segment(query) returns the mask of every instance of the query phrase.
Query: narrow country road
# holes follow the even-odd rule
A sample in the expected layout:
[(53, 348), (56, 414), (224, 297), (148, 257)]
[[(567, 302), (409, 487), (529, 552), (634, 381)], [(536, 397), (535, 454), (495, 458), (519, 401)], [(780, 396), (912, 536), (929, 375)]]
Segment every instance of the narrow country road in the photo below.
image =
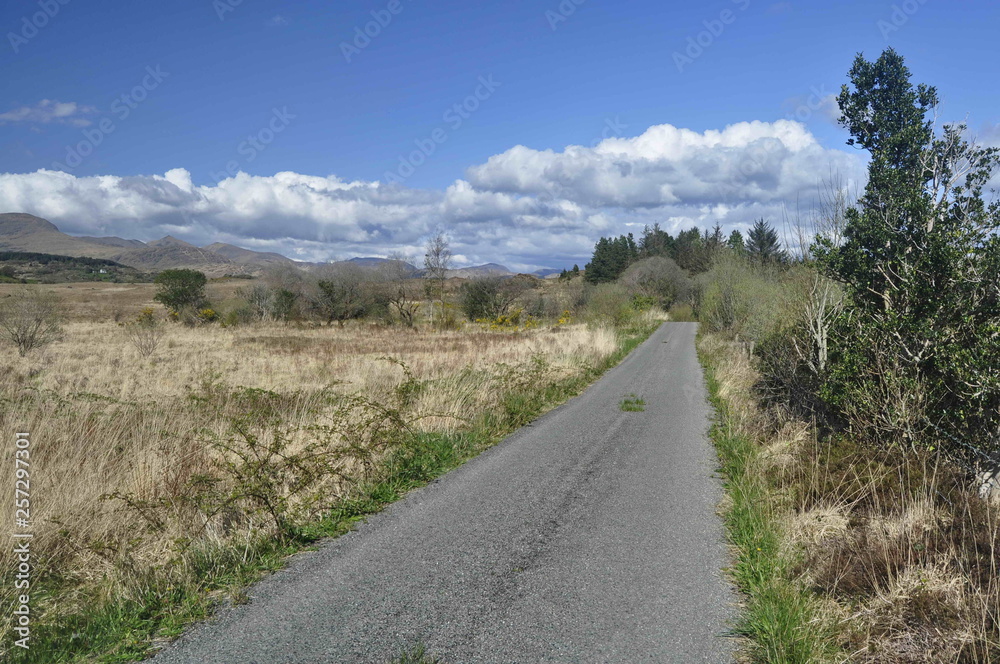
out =
[[(712, 474), (716, 463), (707, 435), (709, 407), (694, 344), (696, 324), (666, 323), (624, 361), (578, 397), (552, 411), (477, 458), (375, 516), (353, 532), (323, 545), (319, 551), (295, 557), (288, 567), (249, 589), (251, 603), (225, 610), (214, 620), (196, 627), (153, 659), (155, 664), (388, 663), (419, 643), (446, 664), (572, 662), (661, 663), (732, 662), (733, 642), (726, 634), (735, 596), (719, 572), (726, 562), (721, 522), (715, 511), (722, 492)], [(633, 393), (645, 401), (644, 412), (622, 412), (620, 402)]]

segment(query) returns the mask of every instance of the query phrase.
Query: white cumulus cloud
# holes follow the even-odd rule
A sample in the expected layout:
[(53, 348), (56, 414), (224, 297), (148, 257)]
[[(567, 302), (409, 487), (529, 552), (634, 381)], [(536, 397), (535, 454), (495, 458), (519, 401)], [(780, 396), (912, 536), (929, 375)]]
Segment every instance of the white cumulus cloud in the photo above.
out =
[(778, 223), (784, 208), (807, 208), (833, 172), (850, 185), (863, 175), (863, 163), (857, 155), (823, 148), (802, 124), (783, 120), (772, 123), (742, 122), (717, 131), (696, 132), (667, 125), (658, 125), (633, 138), (609, 138), (592, 147), (570, 146), (559, 152), (516, 146), (468, 169), (466, 176), (442, 191), (287, 172), (258, 176), (241, 173), (212, 185), (196, 185), (187, 169), (175, 168), (161, 175), (115, 176), (77, 176), (57, 171), (0, 174), (0, 211), (28, 212), (50, 220), (67, 233), (82, 235), (112, 235), (147, 240), (170, 234), (200, 245), (221, 241), (310, 261), (402, 251), (420, 263), (425, 239), (439, 227), (449, 234), (455, 255), (471, 263), (500, 262), (513, 269), (565, 267), (587, 258), (599, 236), (641, 231), (645, 224), (659, 223), (671, 233), (694, 226), (744, 229), (760, 215)]

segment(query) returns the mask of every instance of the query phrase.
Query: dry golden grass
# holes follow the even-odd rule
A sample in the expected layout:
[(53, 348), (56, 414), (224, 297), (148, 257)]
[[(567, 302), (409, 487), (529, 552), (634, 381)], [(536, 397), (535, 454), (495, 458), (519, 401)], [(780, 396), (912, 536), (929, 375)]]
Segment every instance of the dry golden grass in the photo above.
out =
[(792, 568), (798, 582), (816, 591), (825, 619), (834, 624), (847, 661), (885, 664), (1000, 663), (1000, 508), (977, 497), (973, 481), (948, 462), (932, 454), (914, 455), (897, 450), (873, 450), (841, 438), (820, 442), (809, 426), (776, 409), (763, 410), (753, 394), (757, 376), (753, 361), (742, 346), (710, 333), (700, 340), (700, 350), (714, 358), (715, 375), (738, 430), (760, 445), (757, 471), (771, 478), (784, 510), (779, 517), (784, 525), (781, 549), (788, 558), (802, 561)]
[[(156, 293), (156, 286), (151, 283), (128, 284), (120, 283), (88, 283), (33, 285), (29, 288), (51, 292), (60, 298), (66, 318), (72, 321), (97, 322), (124, 320), (138, 313), (142, 308), (153, 304), (153, 297)], [(252, 282), (240, 279), (215, 279), (207, 285), (206, 294), (212, 303), (224, 302), (234, 297), (236, 290)], [(18, 284), (0, 283), (0, 299), (24, 287)]]
[[(345, 412), (330, 410), (330, 395), (360, 394), (373, 403), (393, 403), (418, 430), (451, 431), (475, 416), (497, 407), (510, 380), (550, 381), (581, 374), (618, 350), (617, 336), (611, 329), (575, 324), (507, 332), (486, 331), (472, 325), (458, 331), (413, 330), (357, 322), (342, 328), (268, 324), (232, 328), (171, 325), (153, 356), (143, 359), (113, 319), (114, 312), (133, 314), (148, 304), (153, 291), (148, 285), (83, 285), (46, 286), (66, 299), (70, 314), (62, 340), (22, 358), (7, 351), (0, 362), (0, 428), (9, 439), (16, 430), (31, 432), (33, 552), (37, 575), (52, 572), (79, 584), (120, 577), (124, 568), (138, 572), (169, 559), (180, 537), (235, 541), (265, 524), (241, 522), (234, 527), (222, 518), (207, 523), (196, 514), (166, 515), (164, 529), (154, 533), (140, 512), (103, 497), (116, 492), (149, 502), (189, 492), (191, 477), (210, 471), (214, 450), (206, 441), (213, 435), (224, 436), (245, 405), (236, 387), (268, 390), (263, 398), (279, 415), (285, 428), (304, 438), (315, 425), (330, 425)], [(33, 606), (33, 611), (70, 614), (76, 607), (64, 596), (58, 604)], [(408, 379), (400, 363), (404, 363), (418, 387), (402, 404), (398, 388)], [(15, 563), (9, 548), (0, 553), (0, 568), (9, 571)], [(14, 516), (11, 502), (1, 512), (10, 524)]]

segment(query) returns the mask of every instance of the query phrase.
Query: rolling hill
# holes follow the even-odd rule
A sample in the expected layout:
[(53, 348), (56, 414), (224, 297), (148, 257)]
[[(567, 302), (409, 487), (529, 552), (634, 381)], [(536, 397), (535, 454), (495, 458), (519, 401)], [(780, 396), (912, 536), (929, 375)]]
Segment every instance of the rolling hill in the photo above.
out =
[(171, 236), (145, 243), (140, 241), (115, 237), (78, 237), (65, 234), (49, 221), (32, 215), (20, 213), (0, 214), (0, 250), (107, 259), (146, 272), (155, 272), (173, 268), (191, 268), (200, 270), (211, 276), (220, 276), (237, 272), (258, 272), (271, 265), (282, 263), (295, 264), (292, 260), (278, 254), (267, 252), (256, 252), (224, 243), (215, 243), (202, 248)]
[[(199, 270), (213, 277), (239, 273), (258, 274), (270, 267), (278, 265), (292, 265), (308, 269), (319, 264), (298, 262), (274, 252), (258, 252), (227, 243), (217, 242), (201, 247), (168, 235), (160, 239), (147, 242), (117, 237), (72, 236), (59, 230), (57, 226), (42, 218), (24, 213), (0, 213), (0, 251), (14, 251), (111, 260), (142, 272), (151, 273), (173, 268), (189, 268)], [(499, 276), (515, 274), (506, 267), (492, 262), (482, 265), (448, 270), (448, 278), (473, 278), (483, 276)], [(374, 267), (390, 260), (376, 257), (358, 257), (342, 261), (365, 267)], [(414, 277), (422, 276), (423, 271), (405, 262), (406, 270)], [(556, 270), (541, 270), (533, 274), (539, 277)]]

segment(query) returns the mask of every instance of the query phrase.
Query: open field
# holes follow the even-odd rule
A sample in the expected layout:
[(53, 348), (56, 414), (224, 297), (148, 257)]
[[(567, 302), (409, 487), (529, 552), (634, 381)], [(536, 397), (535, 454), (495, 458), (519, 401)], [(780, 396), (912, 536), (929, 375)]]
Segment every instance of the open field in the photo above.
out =
[[(102, 322), (124, 320), (138, 313), (145, 307), (154, 305), (153, 297), (156, 293), (156, 286), (151, 283), (130, 284), (85, 282), (79, 283), (32, 285), (32, 289), (53, 293), (59, 298), (64, 308), (64, 316), (71, 321)], [(205, 290), (211, 302), (224, 301), (234, 298), (236, 290), (247, 285), (250, 281), (242, 279), (221, 279), (210, 282)], [(0, 282), (0, 299), (23, 289), (24, 285)]]
[[(264, 568), (278, 563), (252, 551), (261, 547), (274, 557), (274, 542), (295, 541), (333, 505), (355, 495), (360, 484), (381, 481), (383, 462), (422, 436), (481, 447), (592, 378), (621, 349), (622, 335), (610, 327), (571, 322), (524, 329), (491, 330), (473, 323), (459, 330), (412, 329), (357, 320), (340, 327), (270, 322), (234, 327), (168, 325), (156, 352), (145, 358), (129, 342), (114, 313), (127, 318), (151, 303), (151, 285), (68, 284), (42, 287), (60, 296), (68, 313), (61, 340), (24, 357), (7, 352), (0, 373), (0, 430), (31, 432), (34, 583), (46, 590), (37, 594), (35, 627), (81, 625), (80, 652), (101, 651), (94, 641), (110, 628), (93, 626), (95, 606), (132, 601), (168, 607), (187, 600), (169, 599), (179, 586), (192, 598), (222, 585), (216, 577), (227, 573), (225, 563), (199, 570), (205, 558), (221, 559), (237, 545), (245, 560)], [(241, 284), (228, 282), (211, 286), (209, 296), (221, 301)], [(6, 575), (17, 563), (8, 549), (0, 557)], [(5, 517), (13, 520), (13, 506), (6, 506)]]

